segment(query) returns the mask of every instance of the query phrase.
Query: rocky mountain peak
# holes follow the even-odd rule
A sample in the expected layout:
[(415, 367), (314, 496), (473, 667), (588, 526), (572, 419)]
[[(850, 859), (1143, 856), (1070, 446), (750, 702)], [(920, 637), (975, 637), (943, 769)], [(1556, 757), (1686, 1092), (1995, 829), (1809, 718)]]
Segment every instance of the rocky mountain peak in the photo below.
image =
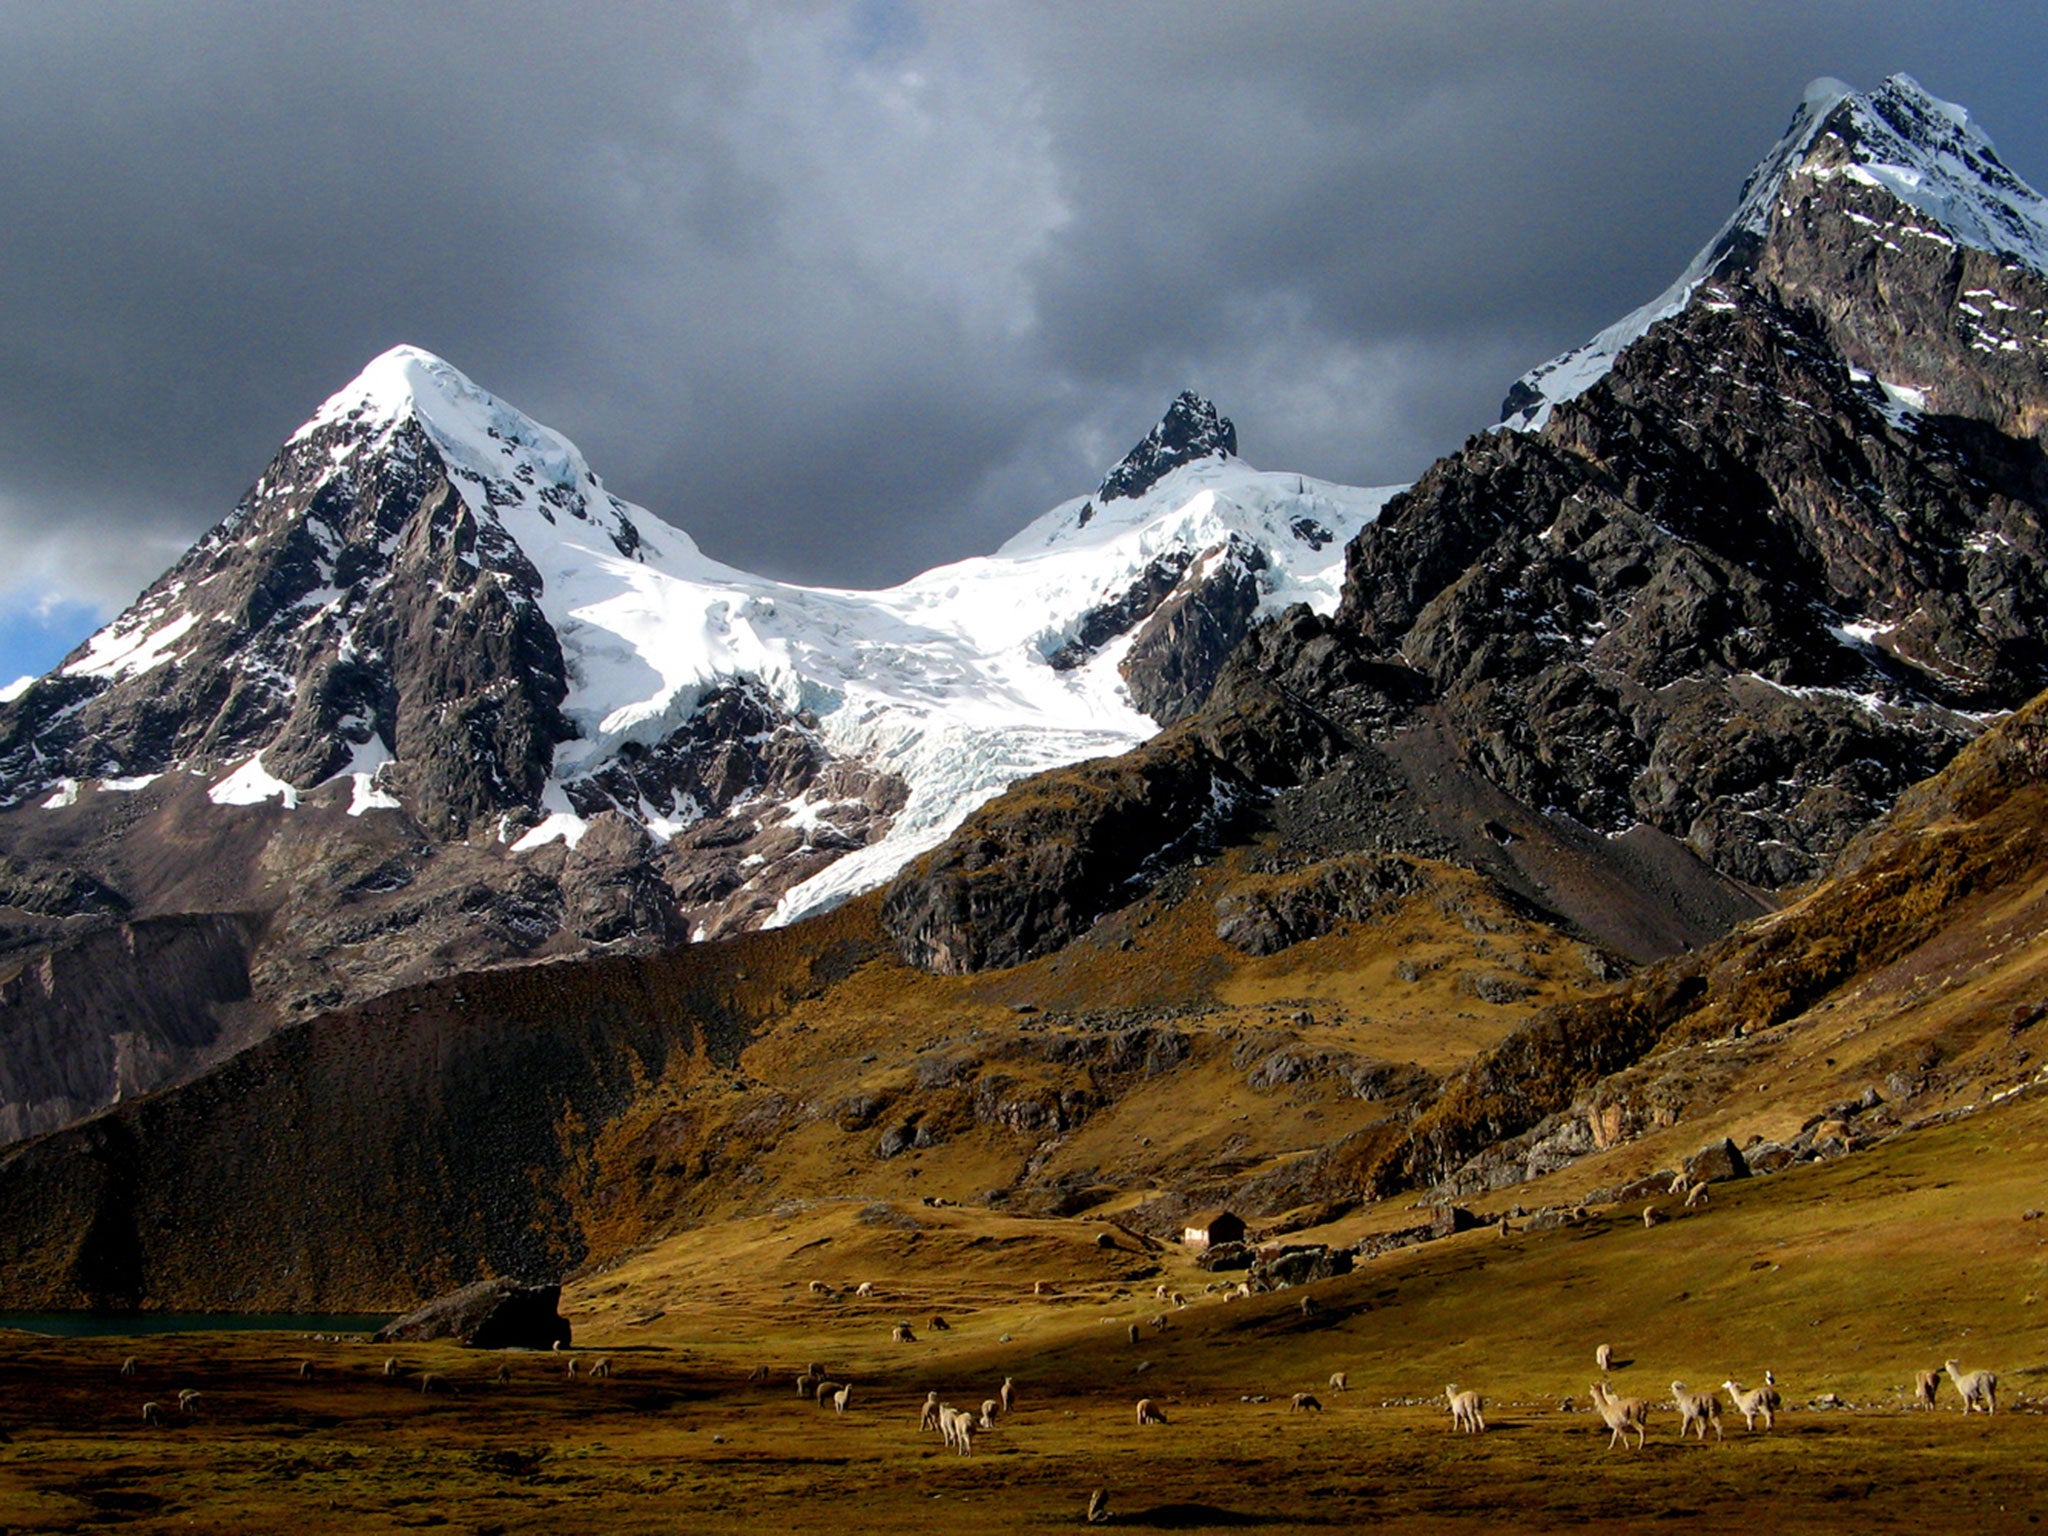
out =
[[(487, 521), (502, 522), (504, 513), (524, 503), (545, 525), (556, 526), (558, 515), (592, 526), (627, 558), (639, 558), (643, 535), (621, 500), (608, 494), (574, 443), (488, 392), (446, 361), (418, 347), (402, 343), (375, 357), (355, 379), (331, 396), (287, 442), (280, 458), (289, 462), (303, 445), (318, 445), (337, 468), (351, 463), (364, 453), (389, 452), (409, 435), (429, 443), (464, 500)], [(676, 530), (668, 530), (673, 542), (690, 542)]]
[(1173, 470), (1202, 459), (1235, 457), (1237, 449), (1235, 425), (1207, 400), (1191, 390), (1179, 393), (1157, 425), (1105, 477), (1097, 494), (1102, 501), (1141, 496)]
[[(1070, 941), (1154, 875), (1113, 845), (1133, 828), (1194, 827), (1226, 805), (1304, 860), (1359, 853), (1461, 860), (1619, 951), (1645, 959), (1708, 934), (1754, 894), (1810, 880), (1911, 783), (1936, 771), (1995, 716), (2048, 687), (2048, 560), (2041, 461), (2048, 438), (2048, 247), (2039, 196), (2007, 171), (1968, 116), (1900, 76), (1867, 97), (1817, 81), (1717, 235), (1664, 295), (1523, 380), (1509, 402), (1513, 430), (1480, 435), (1432, 467), (1347, 544), (1345, 592), (1334, 616), (1251, 627), (1199, 704), (1113, 772), (999, 799), (892, 886), (883, 914), (905, 958), (942, 971), (1010, 964)], [(1565, 875), (1583, 857), (1601, 872)]]
[(2037, 274), (2048, 274), (2048, 201), (2000, 162), (1992, 142), (1962, 106), (1937, 98), (1909, 76), (1897, 73), (1867, 95), (1827, 77), (1811, 82), (1780, 140), (1759, 160), (1742, 185), (1734, 211), (1667, 290), (1586, 341), (1525, 374), (1510, 387), (1502, 406), (1501, 424), (1521, 430), (1540, 430), (1556, 405), (1577, 396), (1608, 373), (1619, 353), (1658, 322), (1679, 315), (1710, 283), (1752, 276), (1771, 263), (1772, 247), (1801, 232), (1785, 222), (1818, 191), (1830, 211), (1856, 228), (1838, 232), (1838, 244), (1899, 248), (1887, 229), (1894, 209), (1906, 216), (1896, 232), (1919, 244), (1986, 253)]
[(1899, 202), (1931, 218), (1941, 231), (1963, 245), (2020, 261), (2037, 272), (2048, 273), (2048, 200), (2006, 168), (1989, 137), (1962, 106), (1937, 98), (1907, 74), (1895, 74), (1869, 95), (1847, 93), (1825, 116), (1799, 168), (1810, 175), (1845, 174), (1857, 184), (1881, 187)]

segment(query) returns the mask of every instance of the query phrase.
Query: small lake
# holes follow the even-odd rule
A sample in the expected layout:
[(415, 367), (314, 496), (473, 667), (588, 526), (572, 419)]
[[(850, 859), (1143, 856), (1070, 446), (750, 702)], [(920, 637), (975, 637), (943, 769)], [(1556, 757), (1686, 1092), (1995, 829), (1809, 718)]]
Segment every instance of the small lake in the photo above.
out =
[(53, 1313), (0, 1313), (0, 1330), (12, 1329), (60, 1337), (126, 1336), (225, 1331), (269, 1331), (294, 1333), (371, 1334), (391, 1320), (395, 1314), (289, 1314), (144, 1312), (128, 1313), (57, 1312)]

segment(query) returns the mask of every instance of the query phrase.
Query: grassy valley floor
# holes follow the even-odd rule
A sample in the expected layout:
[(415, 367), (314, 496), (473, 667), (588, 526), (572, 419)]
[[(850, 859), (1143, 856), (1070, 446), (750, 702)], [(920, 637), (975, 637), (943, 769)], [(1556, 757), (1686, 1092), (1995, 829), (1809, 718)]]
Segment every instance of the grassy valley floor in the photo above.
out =
[[(0, 1531), (244, 1532), (773, 1530), (828, 1520), (847, 1530), (1045, 1529), (1078, 1526), (1091, 1489), (1107, 1487), (1114, 1524), (1143, 1529), (1629, 1530), (1680, 1520), (1769, 1522), (1777, 1532), (2034, 1528), (2048, 1513), (2048, 1219), (2028, 1219), (2047, 1199), (2048, 1097), (2029, 1096), (1826, 1163), (1718, 1188), (1708, 1207), (1647, 1230), (1629, 1209), (1542, 1233), (1476, 1232), (1365, 1262), (1353, 1275), (1232, 1302), (1183, 1254), (1099, 1220), (1034, 1220), (939, 1204), (816, 1200), (673, 1237), (573, 1286), (566, 1299), (584, 1370), (571, 1380), (560, 1356), (404, 1346), (399, 1380), (382, 1376), (385, 1347), (269, 1334), (66, 1340), (0, 1335)], [(1767, 1365), (1778, 1373), (1788, 1408), (1769, 1435), (1725, 1414), (1726, 1441), (1679, 1443), (1669, 1383), (1759, 1382)], [(1585, 1397), (1597, 1343), (1614, 1345), (1616, 1390), (1656, 1402), (1645, 1451), (1614, 1451)], [(1012, 1376), (1018, 1408), (960, 1459), (915, 1426), (927, 1389), (976, 1411)], [(1962, 1415), (1948, 1383), (1933, 1414), (1904, 1406), (1913, 1372), (1953, 1356), (2001, 1375), (1998, 1416)], [(1486, 1394), (1488, 1433), (1455, 1437), (1435, 1396), (1451, 1380)], [(812, 1361), (854, 1387), (844, 1415), (797, 1398), (792, 1378)], [(1140, 1395), (1154, 1399), (1169, 1422), (1141, 1429), (1132, 1411)], [(445, 1376), (456, 1393), (421, 1394), (422, 1370)], [(144, 1427), (142, 1402), (166, 1404), (167, 1427)], [(203, 1393), (191, 1418), (175, 1408), (182, 1388)], [(1315, 1392), (1321, 1413), (1291, 1408), (1296, 1391)]]

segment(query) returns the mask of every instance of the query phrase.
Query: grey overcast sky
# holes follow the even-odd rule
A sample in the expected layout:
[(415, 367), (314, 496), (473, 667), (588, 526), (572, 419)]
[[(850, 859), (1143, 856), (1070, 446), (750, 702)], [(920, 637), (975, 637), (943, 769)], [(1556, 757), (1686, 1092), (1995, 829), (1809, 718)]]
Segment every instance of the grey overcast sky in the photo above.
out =
[(1492, 419), (1511, 379), (1662, 288), (1712, 231), (1817, 74), (1867, 88), (1900, 69), (1973, 111), (2021, 177), (2048, 186), (2048, 4), (1763, 0), (1050, 3), (901, 0), (661, 4), (0, 3), (0, 680), (48, 667), (230, 509), (284, 437), (374, 354), (402, 340), (426, 347), (577, 442), (606, 481), (738, 565), (798, 581), (871, 586), (992, 547), (1048, 505), (1089, 488), (1183, 386), (1202, 389), (1236, 420), (1247, 459), (1359, 484), (1404, 481)]

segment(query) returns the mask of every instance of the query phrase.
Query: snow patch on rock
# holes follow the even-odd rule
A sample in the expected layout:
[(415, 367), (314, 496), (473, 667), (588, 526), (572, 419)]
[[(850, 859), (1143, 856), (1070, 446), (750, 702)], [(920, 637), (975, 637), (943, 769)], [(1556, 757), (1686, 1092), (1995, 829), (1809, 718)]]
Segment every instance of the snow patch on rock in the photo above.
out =
[(258, 753), (210, 788), (207, 796), (214, 805), (243, 806), (260, 804), (278, 798), (285, 809), (296, 809), (300, 792), (295, 786), (272, 775), (263, 767), (262, 754)]

